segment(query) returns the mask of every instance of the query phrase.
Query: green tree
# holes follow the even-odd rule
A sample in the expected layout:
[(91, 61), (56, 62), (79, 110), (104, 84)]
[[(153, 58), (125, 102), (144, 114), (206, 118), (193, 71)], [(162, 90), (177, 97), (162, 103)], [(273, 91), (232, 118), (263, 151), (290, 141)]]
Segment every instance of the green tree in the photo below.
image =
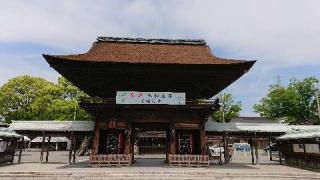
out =
[(19, 76), (10, 80), (0, 88), (0, 113), (8, 120), (72, 120), (75, 116), (75, 119), (84, 120), (91, 119), (90, 115), (80, 108), (78, 103), (80, 98), (87, 95), (74, 86), (68, 81), (61, 77), (58, 80), (58, 84), (52, 83), (44, 79), (26, 75), (24, 76)]
[(319, 119), (317, 115), (317, 110), (316, 99), (315, 95), (317, 90), (314, 85), (320, 81), (314, 77), (309, 77), (300, 81), (296, 79), (291, 79), (289, 85), (286, 87), (282, 86), (280, 82), (275, 83), (275, 84), (270, 86), (269, 92), (266, 97), (262, 98), (259, 103), (254, 105), (255, 112), (260, 113), (261, 116), (270, 118), (271, 119), (283, 119), (287, 122), (293, 124), (297, 124), (312, 123), (317, 124), (319, 123)]
[(221, 106), (219, 110), (213, 113), (213, 120), (219, 122), (223, 122), (223, 120), (226, 122), (230, 122), (233, 118), (238, 117), (241, 110), (241, 102), (235, 102), (233, 97), (232, 95), (228, 93), (223, 93), (225, 94), (219, 94), (218, 96), (220, 100), (220, 104)]

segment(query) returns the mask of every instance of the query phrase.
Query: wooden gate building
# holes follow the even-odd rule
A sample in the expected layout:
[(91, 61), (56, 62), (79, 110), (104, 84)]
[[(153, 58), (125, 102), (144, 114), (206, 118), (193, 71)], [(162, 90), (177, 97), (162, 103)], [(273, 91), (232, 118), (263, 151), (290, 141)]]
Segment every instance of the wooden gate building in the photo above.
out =
[(98, 37), (89, 51), (83, 54), (71, 55), (43, 55), (47, 62), (57, 71), (75, 85), (93, 98), (82, 99), (81, 106), (95, 117), (94, 141), (92, 154), (90, 158), (90, 164), (120, 164), (127, 165), (133, 163), (134, 157), (135, 129), (165, 131), (167, 138), (167, 160), (170, 165), (185, 163), (187, 158), (190, 165), (203, 165), (202, 162), (208, 162), (207, 149), (205, 139), (205, 123), (210, 115), (219, 108), (219, 102), (208, 100), (239, 78), (251, 68), (255, 61), (232, 60), (215, 57), (211, 52), (205, 41), (199, 40), (123, 38), (105, 37)]

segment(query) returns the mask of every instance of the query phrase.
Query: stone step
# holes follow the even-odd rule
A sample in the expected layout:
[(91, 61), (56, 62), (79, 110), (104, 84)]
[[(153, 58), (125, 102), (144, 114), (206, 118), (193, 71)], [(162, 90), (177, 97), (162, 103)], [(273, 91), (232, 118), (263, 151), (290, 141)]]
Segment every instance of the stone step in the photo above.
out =
[(142, 172), (123, 172), (119, 173), (111, 172), (0, 172), (0, 179), (75, 179), (79, 180), (84, 179), (137, 179), (200, 179), (204, 180), (209, 179), (320, 179), (320, 175), (316, 174), (305, 174), (283, 173), (272, 174), (270, 173), (226, 173), (194, 172), (178, 172), (180, 173), (172, 172), (156, 172), (148, 173), (141, 171)]

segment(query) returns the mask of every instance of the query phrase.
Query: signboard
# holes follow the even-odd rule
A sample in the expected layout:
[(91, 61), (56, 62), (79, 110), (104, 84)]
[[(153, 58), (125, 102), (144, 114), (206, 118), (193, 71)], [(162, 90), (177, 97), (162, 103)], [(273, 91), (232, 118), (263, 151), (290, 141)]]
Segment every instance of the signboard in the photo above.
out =
[(116, 104), (155, 104), (176, 105), (185, 105), (185, 93), (162, 92), (147, 92), (127, 91), (117, 91), (116, 98)]

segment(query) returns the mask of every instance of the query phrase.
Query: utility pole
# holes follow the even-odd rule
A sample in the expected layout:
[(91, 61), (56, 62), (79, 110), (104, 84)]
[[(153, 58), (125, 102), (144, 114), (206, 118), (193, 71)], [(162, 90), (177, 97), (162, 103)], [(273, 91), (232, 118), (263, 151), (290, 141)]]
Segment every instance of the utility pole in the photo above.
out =
[(74, 107), (74, 110), (73, 121), (77, 120), (76, 119), (76, 104)]
[(318, 116), (320, 120), (320, 110), (319, 95), (319, 89), (318, 85), (320, 84), (314, 83), (315, 89), (315, 93), (317, 105)]

